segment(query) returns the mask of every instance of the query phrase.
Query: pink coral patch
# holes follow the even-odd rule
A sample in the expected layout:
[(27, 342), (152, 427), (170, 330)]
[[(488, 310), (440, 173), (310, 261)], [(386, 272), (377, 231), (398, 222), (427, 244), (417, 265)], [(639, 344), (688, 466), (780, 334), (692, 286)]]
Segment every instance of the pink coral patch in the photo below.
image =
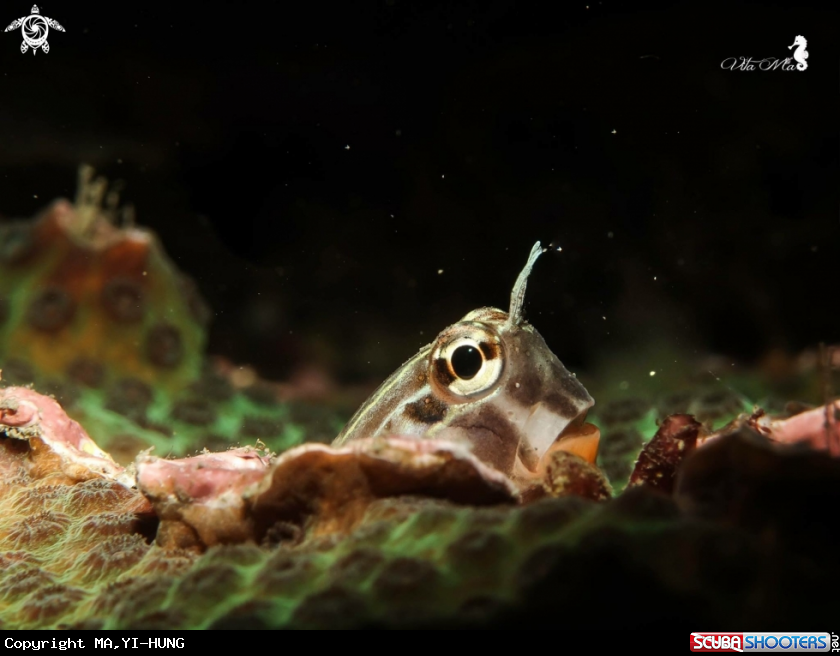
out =
[(252, 448), (244, 447), (220, 453), (207, 453), (192, 457), (174, 460), (167, 460), (151, 456), (140, 456), (137, 461), (138, 471), (138, 483), (145, 493), (153, 497), (173, 496), (194, 501), (205, 501), (233, 492), (239, 494), (247, 487), (263, 477), (268, 466), (269, 458), (261, 455)]
[(7, 436), (29, 442), (30, 454), (27, 463), (30, 474), (37, 478), (59, 473), (74, 481), (81, 481), (99, 477), (117, 481), (127, 486), (133, 485), (133, 478), (90, 438), (81, 426), (69, 417), (55, 400), (27, 388), (11, 387), (0, 390), (0, 427)]

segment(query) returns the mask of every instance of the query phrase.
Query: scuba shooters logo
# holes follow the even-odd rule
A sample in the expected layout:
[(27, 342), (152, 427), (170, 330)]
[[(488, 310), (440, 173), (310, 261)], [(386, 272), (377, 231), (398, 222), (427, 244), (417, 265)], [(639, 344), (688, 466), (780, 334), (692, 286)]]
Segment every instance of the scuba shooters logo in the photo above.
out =
[(829, 633), (797, 632), (780, 633), (776, 632), (743, 632), (739, 633), (707, 632), (692, 632), (690, 638), (690, 651), (695, 652), (825, 652), (831, 651), (833, 642)]

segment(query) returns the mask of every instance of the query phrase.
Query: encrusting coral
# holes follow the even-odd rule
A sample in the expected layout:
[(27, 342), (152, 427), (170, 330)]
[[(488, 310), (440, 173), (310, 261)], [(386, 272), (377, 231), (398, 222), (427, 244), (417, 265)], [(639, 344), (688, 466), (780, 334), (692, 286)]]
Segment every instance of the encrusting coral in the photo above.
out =
[(2, 226), (0, 261), (3, 273), (0, 292), (8, 308), (3, 328), (4, 350), (27, 362), (43, 374), (67, 375), (85, 385), (97, 388), (104, 378), (137, 381), (168, 390), (181, 389), (199, 376), (204, 352), (205, 326), (210, 314), (191, 282), (177, 270), (152, 232), (133, 225), (131, 218), (124, 218), (124, 226), (117, 225), (116, 195), (112, 194), (106, 207), (102, 207), (107, 185), (103, 179), (94, 179), (90, 167), (81, 168), (79, 192), (75, 205), (60, 199), (49, 206), (34, 222), (17, 222)]
[[(762, 627), (806, 617), (799, 593), (786, 597), (793, 580), (796, 590), (812, 590), (838, 568), (819, 522), (811, 524), (798, 512), (778, 512), (779, 507), (799, 507), (815, 489), (830, 503), (837, 501), (840, 461), (823, 451), (774, 445), (747, 421), (737, 422), (699, 449), (681, 448), (674, 496), (655, 483), (635, 486), (617, 498), (599, 502), (576, 495), (550, 496), (526, 504), (511, 482), (454, 445), (403, 439), (373, 440), (344, 449), (309, 444), (274, 458), (252, 448), (171, 461), (141, 455), (137, 460), (139, 488), (132, 486), (133, 473), (110, 460), (53, 400), (26, 389), (6, 388), (0, 397), (0, 563), (0, 622), (4, 627), (171, 628), (299, 627), (516, 625), (529, 620), (559, 626), (663, 624), (679, 620), (736, 621)], [(679, 416), (660, 431), (684, 436), (695, 425)], [(635, 602), (630, 607), (599, 596), (633, 591)], [(727, 477), (742, 493), (720, 496), (713, 493)], [(796, 537), (766, 542), (768, 531), (789, 537), (793, 525)], [(769, 492), (778, 508), (770, 513), (761, 495)], [(778, 498), (778, 481), (785, 482), (785, 504)], [(645, 463), (661, 458), (662, 449), (654, 449)], [(810, 623), (821, 612), (807, 608)], [(765, 591), (756, 599), (750, 586)]]
[(119, 209), (117, 191), (107, 192), (106, 180), (94, 177), (91, 167), (81, 167), (76, 201), (56, 200), (32, 221), (0, 222), (0, 363), (6, 384), (33, 385), (40, 391), (54, 395), (74, 418), (83, 423), (90, 434), (120, 462), (128, 465), (139, 451), (153, 445), (159, 454), (182, 456), (207, 446), (219, 449), (261, 440), (276, 451), (301, 443), (306, 426), (307, 439), (332, 440), (341, 425), (341, 418), (325, 408), (318, 413), (319, 428), (312, 419), (300, 420), (302, 406), (281, 402), (278, 386), (261, 380), (251, 371), (205, 357), (206, 331), (210, 312), (192, 280), (177, 268), (152, 230), (135, 225), (131, 208)]
[(115, 197), (103, 203), (105, 185), (84, 170), (77, 203), (55, 202), (36, 223), (0, 225), (0, 350), (4, 386), (0, 393), (0, 628), (274, 628), (526, 626), (532, 627), (747, 626), (762, 630), (784, 625), (825, 627), (833, 609), (820, 601), (825, 582), (840, 573), (829, 516), (840, 500), (840, 402), (771, 417), (735, 395), (713, 390), (697, 399), (672, 396), (656, 407), (630, 398), (596, 407), (601, 453), (579, 448), (550, 449), (533, 473), (515, 479), (495, 470), (462, 444), (389, 435), (358, 439), (339, 448), (309, 442), (316, 433), (292, 421), (293, 408), (280, 400), (276, 387), (204, 359), (204, 305), (150, 233), (135, 227), (129, 217), (118, 227)]
[(133, 478), (105, 452), (99, 448), (78, 423), (68, 417), (56, 401), (26, 388), (12, 387), (0, 390), (0, 424), (8, 438), (27, 441), (31, 453), (26, 462), (28, 472), (34, 479), (49, 478), (54, 481), (71, 483), (102, 477), (130, 485)]

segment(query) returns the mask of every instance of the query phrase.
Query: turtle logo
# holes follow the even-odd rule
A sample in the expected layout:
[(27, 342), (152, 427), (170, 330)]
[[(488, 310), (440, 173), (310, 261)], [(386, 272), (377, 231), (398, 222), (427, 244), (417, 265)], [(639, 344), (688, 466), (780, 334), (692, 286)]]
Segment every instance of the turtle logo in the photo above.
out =
[(64, 32), (66, 30), (55, 20), (41, 15), (37, 5), (33, 5), (30, 15), (15, 20), (5, 29), (5, 33), (21, 27), (23, 39), (21, 46), (21, 52), (26, 53), (29, 48), (32, 48), (33, 55), (37, 53), (38, 48), (42, 48), (45, 54), (49, 52), (49, 45), (47, 41), (47, 37), (50, 27), (58, 31)]

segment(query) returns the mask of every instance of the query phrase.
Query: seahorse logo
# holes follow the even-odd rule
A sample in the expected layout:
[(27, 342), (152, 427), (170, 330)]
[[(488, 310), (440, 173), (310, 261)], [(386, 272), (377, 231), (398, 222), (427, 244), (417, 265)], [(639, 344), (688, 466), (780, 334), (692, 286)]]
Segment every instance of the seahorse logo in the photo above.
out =
[(806, 61), (809, 55), (806, 49), (807, 45), (807, 40), (802, 36), (800, 35), (795, 38), (793, 45), (787, 47), (790, 49), (797, 47), (796, 51), (792, 54), (797, 63), (796, 67), (798, 71), (803, 71), (807, 69), (808, 65)]

